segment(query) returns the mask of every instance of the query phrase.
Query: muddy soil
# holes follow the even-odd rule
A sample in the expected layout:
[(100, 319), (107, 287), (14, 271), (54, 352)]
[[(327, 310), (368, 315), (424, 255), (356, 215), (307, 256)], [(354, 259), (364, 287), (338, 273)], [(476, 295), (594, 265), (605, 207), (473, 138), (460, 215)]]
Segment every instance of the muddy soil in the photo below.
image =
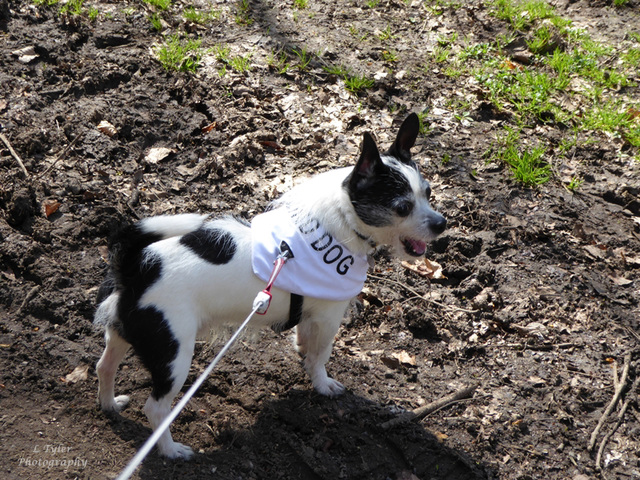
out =
[[(156, 214), (184, 212), (230, 213), (249, 219), (300, 177), (355, 162), (363, 131), (373, 131), (381, 144), (388, 144), (408, 110), (424, 113), (430, 130), (419, 138), (415, 158), (432, 183), (434, 204), (449, 219), (449, 229), (431, 247), (426, 257), (442, 266), (443, 278), (425, 278), (380, 251), (365, 288), (346, 317), (327, 370), (349, 388), (344, 396), (332, 400), (315, 395), (286, 334), (261, 332), (235, 346), (172, 427), (174, 437), (199, 452), (191, 462), (171, 462), (152, 453), (133, 478), (308, 479), (533, 479), (640, 478), (640, 408), (637, 402), (640, 342), (640, 167), (615, 136), (580, 134), (562, 166), (581, 173), (584, 182), (577, 191), (568, 191), (557, 177), (535, 189), (516, 183), (506, 167), (483, 157), (511, 116), (486, 104), (479, 89), (471, 90), (429, 63), (440, 36), (456, 32), (476, 43), (492, 41), (509, 28), (481, 2), (376, 2), (311, 0), (303, 10), (287, 0), (193, 3), (199, 9), (215, 8), (219, 16), (201, 24), (185, 21), (181, 13), (187, 5), (176, 1), (161, 15), (161, 33), (151, 28), (148, 18), (156, 9), (142, 2), (86, 2), (83, 15), (59, 14), (59, 6), (38, 6), (26, 0), (0, 0), (0, 131), (6, 140), (0, 146), (0, 467), (5, 479), (115, 478), (151, 433), (142, 409), (150, 388), (149, 377), (133, 354), (126, 358), (117, 380), (117, 391), (132, 394), (131, 404), (120, 416), (108, 417), (97, 409), (95, 364), (103, 346), (102, 332), (92, 325), (96, 294), (107, 264), (107, 236), (121, 223)], [(606, 1), (558, 1), (557, 10), (603, 41), (622, 42), (629, 25), (640, 25), (637, 1), (617, 10)], [(250, 70), (239, 74), (208, 50), (197, 73), (166, 71), (154, 57), (154, 45), (178, 31), (202, 39), (204, 49), (226, 44), (230, 56), (249, 56)], [(423, 418), (385, 429), (384, 422), (474, 384), (473, 396), (452, 402)], [(350, 93), (340, 78), (322, 68), (337, 63), (376, 80), (373, 86), (357, 95)], [(543, 139), (556, 146), (570, 131), (561, 125), (531, 124), (523, 131), (523, 143)], [(469, 122), (456, 121), (444, 101), (461, 94), (474, 97)], [(223, 343), (199, 343), (187, 388)], [(590, 438), (620, 382), (624, 385), (621, 400), (602, 426), (593, 451), (588, 450)], [(396, 60), (389, 64), (384, 31), (391, 33)], [(294, 51), (323, 52), (305, 66)], [(282, 51), (290, 68), (276, 65)], [(87, 14), (89, 6), (99, 11), (93, 22)], [(602, 442), (600, 470), (595, 456)], [(627, 87), (638, 100), (637, 86)]]

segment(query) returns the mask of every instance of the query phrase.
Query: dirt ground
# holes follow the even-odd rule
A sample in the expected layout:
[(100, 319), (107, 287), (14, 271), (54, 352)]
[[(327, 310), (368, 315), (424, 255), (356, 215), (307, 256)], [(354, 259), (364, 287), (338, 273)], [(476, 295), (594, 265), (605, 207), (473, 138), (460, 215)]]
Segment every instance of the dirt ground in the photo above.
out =
[[(484, 102), (482, 88), (443, 74), (431, 59), (440, 37), (455, 32), (472, 43), (491, 42), (509, 28), (482, 2), (382, 2), (310, 0), (304, 9), (287, 0), (194, 3), (195, 8), (216, 8), (219, 16), (203, 24), (186, 22), (179, 14), (188, 4), (175, 2), (162, 14), (162, 32), (151, 29), (148, 17), (156, 10), (146, 3), (130, 1), (86, 2), (99, 12), (97, 19), (58, 13), (58, 6), (37, 6), (27, 0), (0, 0), (0, 131), (6, 139), (0, 147), (0, 477), (10, 479), (115, 478), (151, 433), (142, 409), (150, 390), (149, 376), (132, 354), (126, 358), (117, 380), (117, 392), (132, 394), (131, 404), (119, 417), (107, 417), (97, 409), (95, 364), (103, 347), (102, 332), (92, 326), (96, 294), (106, 266), (108, 234), (120, 223), (155, 214), (183, 212), (231, 213), (249, 219), (300, 177), (355, 162), (363, 131), (371, 131), (387, 146), (408, 111), (423, 113), (430, 129), (419, 137), (415, 157), (432, 186), (435, 206), (449, 218), (449, 229), (430, 248), (427, 257), (442, 266), (444, 278), (428, 280), (379, 251), (371, 276), (340, 331), (328, 370), (349, 389), (344, 396), (332, 400), (315, 395), (286, 334), (262, 333), (235, 346), (172, 426), (174, 437), (199, 453), (189, 462), (169, 462), (152, 453), (132, 478), (307, 479), (537, 479), (640, 478), (640, 408), (637, 397), (640, 353), (640, 165), (620, 138), (596, 132), (581, 132), (548, 183), (532, 189), (517, 183), (503, 163), (486, 161), (485, 154), (511, 116)], [(631, 25), (640, 28), (639, 2), (616, 9), (607, 1), (557, 0), (556, 10), (601, 40), (620, 45)], [(166, 72), (154, 57), (154, 44), (179, 31), (202, 39), (204, 49), (227, 44), (230, 56), (250, 56), (250, 70), (241, 74), (227, 67), (208, 49), (196, 73)], [(426, 416), (387, 430), (382, 425), (398, 415), (475, 384), (475, 392)], [(554, 148), (571, 132), (564, 125), (532, 123), (523, 130), (522, 143), (543, 140)], [(355, 96), (340, 79), (321, 68), (336, 63), (376, 79), (372, 87)], [(200, 343), (187, 386), (206, 366), (222, 342)], [(472, 98), (467, 121), (456, 119), (447, 99)], [(590, 438), (620, 384), (622, 396), (588, 449)], [(574, 192), (565, 188), (565, 172), (578, 172), (584, 181)], [(397, 59), (389, 64), (384, 32), (390, 33)], [(317, 53), (306, 67), (292, 49)], [(285, 52), (291, 68), (277, 67), (278, 52)], [(626, 94), (639, 100), (638, 75)], [(600, 470), (595, 461), (601, 444)], [(23, 159), (26, 176), (15, 157)], [(247, 292), (248, 307), (255, 292)]]

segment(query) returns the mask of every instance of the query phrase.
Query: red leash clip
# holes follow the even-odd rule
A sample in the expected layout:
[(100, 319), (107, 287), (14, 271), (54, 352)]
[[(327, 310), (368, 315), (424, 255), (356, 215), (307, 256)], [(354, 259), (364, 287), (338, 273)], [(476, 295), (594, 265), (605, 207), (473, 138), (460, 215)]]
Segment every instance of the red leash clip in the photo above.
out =
[(280, 247), (280, 253), (274, 263), (274, 267), (265, 289), (258, 293), (258, 294), (254, 300), (254, 309), (258, 304), (260, 305), (256, 311), (257, 314), (264, 315), (268, 310), (272, 298), (271, 289), (277, 277), (287, 260), (294, 257), (292, 250), (286, 242), (282, 240)]

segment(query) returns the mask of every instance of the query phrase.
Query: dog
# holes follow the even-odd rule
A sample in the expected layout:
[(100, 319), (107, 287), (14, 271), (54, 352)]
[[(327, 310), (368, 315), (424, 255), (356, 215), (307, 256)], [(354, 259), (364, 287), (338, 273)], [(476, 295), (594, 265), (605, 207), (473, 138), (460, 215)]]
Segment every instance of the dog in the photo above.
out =
[[(419, 130), (419, 118), (411, 113), (403, 122), (391, 147), (381, 155), (371, 134), (364, 133), (360, 156), (354, 167), (340, 168), (316, 175), (285, 194), (249, 224), (233, 217), (209, 220), (206, 215), (192, 214), (150, 217), (122, 228), (110, 242), (110, 271), (99, 291), (95, 323), (105, 327), (106, 348), (96, 367), (99, 381), (98, 401), (104, 411), (120, 411), (130, 401), (127, 395), (114, 396), (114, 380), (118, 366), (131, 346), (151, 374), (152, 390), (144, 409), (152, 428), (156, 430), (170, 411), (172, 402), (183, 386), (191, 365), (196, 337), (219, 325), (239, 325), (250, 311), (252, 296), (264, 288), (283, 241), (293, 256), (284, 266), (274, 285), (271, 304), (266, 314), (252, 318), (253, 327), (271, 327), (278, 331), (295, 327), (297, 347), (315, 390), (322, 395), (337, 396), (344, 392), (344, 386), (328, 376), (325, 367), (330, 355), (334, 339), (351, 299), (359, 293), (365, 281), (370, 256), (379, 245), (390, 245), (400, 258), (416, 258), (425, 254), (427, 243), (446, 229), (446, 218), (430, 207), (430, 187), (411, 158), (410, 149), (414, 146)], [(194, 454), (190, 447), (174, 441), (167, 429), (158, 442), (159, 453), (167, 457), (188, 459)]]

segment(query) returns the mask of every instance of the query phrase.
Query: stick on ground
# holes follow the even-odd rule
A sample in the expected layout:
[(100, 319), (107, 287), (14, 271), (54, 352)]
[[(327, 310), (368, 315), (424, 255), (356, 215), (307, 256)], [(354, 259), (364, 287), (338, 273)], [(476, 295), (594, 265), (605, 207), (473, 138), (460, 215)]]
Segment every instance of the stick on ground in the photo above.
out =
[(591, 436), (588, 448), (590, 452), (594, 449), (597, 437), (604, 423), (617, 404), (618, 401), (626, 385), (631, 359), (631, 354), (627, 354), (625, 357), (623, 371), (621, 376), (619, 382), (615, 382), (615, 375), (614, 378), (614, 383), (617, 383), (613, 397), (602, 416), (600, 418), (598, 423)]
[(414, 420), (418, 420), (423, 418), (430, 413), (456, 401), (472, 397), (479, 384), (475, 383), (455, 392), (428, 404), (408, 412), (404, 413), (397, 417), (382, 424), (381, 427), (385, 430), (407, 423)]
[(1, 132), (0, 135), (0, 139), (6, 146), (11, 154), (18, 163), (21, 169), (24, 174), (25, 178), (28, 178), (29, 176), (28, 172), (21, 159), (12, 147), (8, 139)]

